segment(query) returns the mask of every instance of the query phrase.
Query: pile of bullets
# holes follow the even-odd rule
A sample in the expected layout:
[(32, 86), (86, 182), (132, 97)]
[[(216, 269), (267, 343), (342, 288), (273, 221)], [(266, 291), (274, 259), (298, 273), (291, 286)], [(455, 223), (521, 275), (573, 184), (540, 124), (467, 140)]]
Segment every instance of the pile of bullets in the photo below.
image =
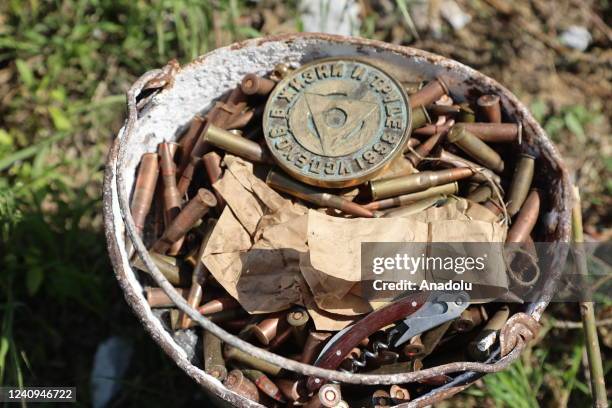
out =
[[(351, 190), (317, 187), (292, 177), (277, 166), (265, 141), (264, 116), (266, 101), (277, 85), (294, 72), (287, 64), (281, 64), (266, 77), (250, 74), (203, 116), (196, 115), (178, 142), (161, 142), (156, 152), (143, 154), (138, 170), (131, 203), (132, 215), (156, 265), (193, 308), (226, 330), (258, 346), (303, 363), (352, 372), (376, 374), (414, 371), (453, 361), (484, 361), (498, 344), (500, 331), (511, 315), (511, 306), (501, 303), (464, 305), (452, 319), (442, 319), (417, 331), (399, 347), (390, 342), (390, 335), (398, 333), (392, 321), (364, 317), (351, 327), (367, 326), (368, 337), (352, 341), (349, 353), (337, 362), (324, 358), (338, 348), (347, 334), (316, 331), (307, 310), (301, 307), (270, 314), (251, 315), (215, 281), (200, 260), (214, 225), (225, 205), (223, 198), (211, 187), (223, 174), (223, 156), (227, 152), (250, 161), (266, 171), (268, 186), (314, 209), (328, 208), (331, 214), (347, 217), (394, 217), (442, 204), (453, 196), (461, 196), (488, 209), (500, 219), (512, 221), (506, 241), (527, 246), (534, 245), (531, 236), (539, 214), (540, 194), (533, 187), (535, 157), (522, 142), (521, 123), (510, 123), (497, 95), (487, 94), (467, 100), (465, 95), (450, 95), (443, 78), (436, 78), (426, 83), (402, 83), (408, 97), (411, 120), (410, 137), (394, 159), (409, 163), (414, 172), (386, 178), (383, 171), (377, 178), (364, 181)], [(405, 402), (451, 380), (450, 376), (442, 375), (418, 383), (377, 386), (337, 384), (300, 376), (222, 343), (217, 337), (199, 329), (189, 317), (179, 311), (162, 290), (155, 285), (135, 253), (132, 257), (133, 266), (143, 271), (141, 276), (147, 301), (173, 334), (190, 331), (199, 343), (192, 355), (193, 362), (238, 394), (268, 406), (303, 405), (307, 407), (380, 407)], [(515, 279), (533, 282), (533, 275), (516, 273)], [(330, 127), (343, 117), (332, 116)], [(403, 311), (410, 322), (410, 305)]]

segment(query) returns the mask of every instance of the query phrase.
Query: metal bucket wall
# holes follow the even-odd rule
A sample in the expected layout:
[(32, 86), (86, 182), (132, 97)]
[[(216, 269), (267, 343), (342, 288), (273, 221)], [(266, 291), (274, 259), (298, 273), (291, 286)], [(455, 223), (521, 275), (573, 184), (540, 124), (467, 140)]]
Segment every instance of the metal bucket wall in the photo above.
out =
[[(536, 178), (544, 179), (549, 188), (542, 192), (543, 202), (536, 241), (569, 241), (571, 198), (569, 179), (558, 152), (537, 122), (513, 94), (495, 81), (470, 68), (451, 60), (419, 50), (369, 40), (320, 34), (300, 34), (289, 36), (271, 37), (243, 42), (213, 51), (180, 68), (169, 70), (163, 90), (153, 96), (141, 110), (132, 130), (125, 165), (121, 170), (117, 168), (119, 146), (125, 141), (125, 127), (120, 131), (111, 148), (106, 165), (104, 192), (104, 208), (105, 226), (109, 252), (115, 273), (128, 302), (146, 329), (165, 352), (192, 378), (215, 396), (216, 400), (243, 407), (261, 406), (228, 390), (218, 381), (188, 361), (186, 353), (173, 339), (153, 313), (142, 293), (142, 287), (128, 261), (126, 245), (125, 223), (120, 211), (116, 179), (118, 170), (123, 172), (128, 190), (132, 188), (136, 168), (143, 153), (156, 151), (159, 142), (175, 140), (184, 130), (195, 114), (205, 112), (212, 106), (217, 98), (236, 86), (246, 73), (267, 74), (279, 63), (285, 62), (301, 64), (318, 58), (340, 56), (364, 58), (393, 74), (401, 81), (429, 80), (443, 73), (453, 97), (491, 93), (500, 95), (503, 109), (513, 121), (521, 122), (523, 129), (523, 143), (527, 143), (539, 156)], [(539, 302), (526, 304), (524, 311), (539, 320), (551, 297), (565, 256), (559, 255), (547, 275), (547, 287)], [(435, 390), (415, 401), (417, 406), (448, 397), (484, 374), (475, 372), (467, 372), (460, 376), (461, 380)]]

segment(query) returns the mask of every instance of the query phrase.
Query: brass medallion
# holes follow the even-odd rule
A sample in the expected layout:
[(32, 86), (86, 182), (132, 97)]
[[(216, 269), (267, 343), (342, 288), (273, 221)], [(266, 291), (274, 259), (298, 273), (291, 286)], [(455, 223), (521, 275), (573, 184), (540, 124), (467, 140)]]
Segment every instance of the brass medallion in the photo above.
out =
[(278, 84), (270, 95), (266, 105), (263, 120), (263, 129), (267, 145), (278, 164), (291, 175), (311, 185), (336, 188), (356, 185), (373, 177), (385, 168), (395, 156), (401, 153), (409, 135), (411, 117), (408, 98), (400, 83), (378, 68), (361, 61), (349, 59), (325, 59), (309, 63), (290, 73)]

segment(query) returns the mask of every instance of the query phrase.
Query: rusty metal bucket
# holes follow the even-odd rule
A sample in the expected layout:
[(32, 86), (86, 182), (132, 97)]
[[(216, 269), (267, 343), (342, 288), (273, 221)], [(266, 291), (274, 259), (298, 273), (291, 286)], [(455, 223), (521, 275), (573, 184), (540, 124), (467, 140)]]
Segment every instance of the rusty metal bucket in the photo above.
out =
[[(401, 406), (423, 406), (449, 397), (464, 389), (486, 373), (502, 370), (519, 357), (523, 347), (517, 347), (508, 355), (489, 363), (468, 362), (431, 368), (417, 372), (378, 376), (344, 373), (317, 368), (296, 362), (255, 347), (226, 332), (190, 308), (155, 269), (141, 241), (134, 232), (133, 221), (129, 212), (129, 195), (133, 185), (135, 171), (142, 153), (155, 151), (159, 142), (177, 139), (195, 114), (208, 110), (219, 96), (236, 86), (246, 73), (269, 73), (277, 63), (284, 62), (304, 63), (317, 58), (337, 56), (357, 57), (367, 59), (406, 81), (428, 80), (440, 74), (447, 78), (451, 94), (492, 93), (500, 95), (503, 108), (516, 121), (522, 123), (523, 139), (540, 157), (537, 172), (550, 188), (542, 192), (543, 204), (540, 220), (538, 241), (569, 242), (570, 231), (571, 191), (567, 172), (556, 149), (541, 127), (512, 93), (495, 81), (474, 70), (455, 61), (415, 49), (365, 39), (317, 34), (297, 34), (246, 41), (215, 50), (182, 67), (170, 62), (164, 69), (147, 72), (135, 83), (128, 93), (129, 118), (112, 145), (106, 164), (104, 191), (104, 220), (109, 253), (115, 273), (128, 302), (148, 332), (177, 365), (206, 390), (219, 404), (244, 407), (261, 406), (234, 393), (189, 361), (186, 353), (173, 339), (153, 313), (143, 295), (143, 288), (129, 262), (126, 246), (133, 246), (157, 282), (177, 304), (205, 329), (209, 330), (226, 342), (260, 358), (300, 373), (355, 384), (397, 384), (412, 382), (444, 373), (458, 373), (453, 381)], [(524, 304), (524, 312), (539, 320), (553, 294), (566, 254), (559, 250), (548, 271), (543, 271), (548, 281), (539, 302)]]

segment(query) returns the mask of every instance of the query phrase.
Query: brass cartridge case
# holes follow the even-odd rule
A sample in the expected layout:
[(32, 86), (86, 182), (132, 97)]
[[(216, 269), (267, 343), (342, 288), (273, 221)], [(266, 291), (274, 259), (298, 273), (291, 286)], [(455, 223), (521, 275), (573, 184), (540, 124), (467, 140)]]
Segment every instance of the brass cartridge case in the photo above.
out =
[(459, 104), (460, 108), (461, 108), (459, 114), (457, 118), (459, 122), (470, 123), (474, 123), (475, 121), (475, 113), (471, 108), (468, 102), (464, 102)]
[[(218, 324), (229, 322), (239, 319), (241, 319), (248, 315), (248, 312), (241, 308), (237, 309), (225, 310), (204, 316), (211, 321)], [(179, 318), (181, 313), (178, 309), (174, 309), (170, 311), (170, 316), (171, 328), (174, 330), (178, 330), (183, 328), (179, 326)], [(195, 327), (197, 324), (191, 320), (187, 328)]]
[(411, 113), (412, 117), (412, 121), (411, 128), (413, 130), (417, 129), (431, 122), (430, 116), (424, 106), (419, 106), (413, 107)]
[(395, 208), (388, 211), (384, 213), (383, 218), (391, 218), (407, 216), (419, 213), (441, 202), (445, 201), (445, 195), (436, 195), (414, 202), (410, 203), (401, 207)]
[(489, 169), (485, 168), (480, 165), (470, 161), (464, 158), (451, 153), (441, 148), (437, 157), (441, 162), (459, 168), (463, 168), (465, 167), (479, 170), (469, 179), (478, 182), (486, 182), (488, 177), (497, 184), (500, 184), (501, 180), (500, 177)]
[[(211, 186), (215, 184), (222, 176), (223, 172), (221, 165), (222, 158), (218, 153), (214, 151), (210, 151), (202, 156), (202, 160)], [(218, 207), (222, 209), (225, 205), (225, 202), (221, 195), (215, 190), (213, 190), (218, 202)]]
[(265, 182), (271, 187), (275, 189), (286, 193), (321, 207), (333, 208), (355, 216), (362, 217), (372, 218), (374, 214), (360, 205), (347, 200), (335, 195), (321, 191), (309, 186), (303, 184), (290, 178), (279, 172), (270, 169)]
[(269, 363), (265, 361), (252, 356), (246, 353), (241, 350), (234, 347), (226, 344), (224, 347), (224, 356), (226, 360), (238, 362), (252, 368), (274, 376), (278, 375), (282, 372), (282, 368), (273, 364)]
[(376, 390), (372, 395), (372, 403), (375, 408), (392, 406), (391, 405), (391, 398), (390, 394), (386, 391), (381, 389), (382, 390)]
[(427, 106), (431, 104), (444, 95), (449, 94), (449, 90), (447, 85), (442, 78), (438, 77), (431, 81), (417, 92), (410, 96), (410, 104), (411, 108), (417, 107), (422, 105)]
[(477, 203), (481, 203), (491, 198), (492, 194), (492, 189), (490, 185), (486, 183), (483, 183), (474, 190), (466, 197), (467, 199)]
[(462, 123), (457, 123), (457, 125), (463, 126), (466, 130), (485, 142), (490, 143), (516, 143), (520, 144), (522, 140), (522, 127), (521, 123)]
[(203, 338), (204, 368), (206, 373), (221, 381), (225, 380), (227, 376), (227, 368), (226, 368), (222, 353), (222, 343), (220, 339), (208, 331), (203, 330)]
[(533, 188), (529, 193), (507, 234), (506, 241), (508, 243), (523, 243), (528, 239), (537, 221), (540, 207), (540, 201), (539, 192)]
[(221, 297), (210, 301), (206, 303), (198, 308), (199, 313), (203, 315), (208, 315), (226, 310), (230, 310), (238, 308), (240, 305), (238, 301), (232, 297)]
[[(189, 285), (189, 278), (187, 274), (182, 271), (176, 258), (150, 251), (148, 252), (153, 261), (160, 271), (172, 285), (183, 287)], [(131, 262), (132, 266), (149, 274), (149, 272), (145, 265), (139, 257), (135, 256)]]
[[(196, 256), (196, 263), (192, 275), (192, 281), (187, 300), (187, 302), (191, 307), (196, 308), (199, 306), (203, 296), (203, 288), (202, 288), (207, 270), (201, 260), (209, 239), (216, 224), (216, 220), (209, 219), (206, 225), (206, 229)], [(188, 327), (191, 323), (191, 319), (185, 314), (181, 313), (179, 326), (184, 329)]]
[(311, 331), (308, 335), (300, 358), (300, 362), (308, 364), (312, 364), (326, 341), (331, 337), (331, 333), (323, 332)]
[(418, 166), (423, 158), (427, 157), (434, 148), (440, 143), (444, 136), (444, 133), (440, 132), (440, 133), (435, 134), (430, 137), (422, 143), (417, 146), (414, 150), (407, 153), (405, 157), (412, 163), (414, 167)]
[(226, 379), (223, 383), (228, 389), (244, 397), (255, 402), (259, 402), (259, 392), (257, 387), (254, 383), (244, 376), (244, 374), (239, 370), (236, 369), (229, 372)]
[(408, 358), (412, 358), (420, 356), (424, 353), (425, 349), (421, 339), (421, 335), (416, 335), (410, 339), (409, 343), (403, 347), (403, 352)]
[(292, 328), (286, 324), (285, 327), (280, 331), (277, 334), (269, 343), (267, 348), (271, 351), (275, 350), (287, 342), (292, 335)]
[(371, 195), (373, 199), (379, 199), (426, 190), (431, 187), (454, 182), (458, 180), (472, 176), (474, 173), (470, 168), (453, 168), (436, 171), (425, 171), (405, 176), (387, 179), (373, 181), (369, 182)]
[(271, 317), (265, 319), (253, 327), (252, 332), (258, 340), (258, 341), (264, 345), (269, 345), (271, 341), (287, 327), (287, 322), (285, 313), (276, 313), (271, 315)]
[(255, 142), (242, 137), (216, 126), (210, 124), (203, 133), (202, 137), (204, 141), (231, 153), (251, 161), (258, 162), (268, 162), (270, 161), (266, 152), (262, 146)]
[(247, 95), (254, 95), (267, 96), (273, 90), (277, 83), (269, 79), (264, 78), (252, 73), (249, 73), (243, 77), (240, 87), (243, 93)]
[(481, 305), (473, 305), (470, 306), (462, 312), (460, 317), (457, 320), (453, 321), (453, 328), (460, 332), (465, 332), (470, 331), (476, 327), (480, 325), (488, 319), (488, 315), (485, 308)]
[(178, 193), (182, 198), (187, 192), (188, 188), (191, 183), (196, 168), (199, 161), (199, 157), (194, 156), (190, 156), (188, 161), (188, 165), (187, 165), (182, 173), (180, 178), (177, 184)]
[(182, 175), (192, 156), (193, 157), (199, 157), (191, 155), (197, 141), (205, 125), (205, 121), (203, 117), (197, 114), (196, 114), (193, 119), (188, 130), (185, 133), (180, 139), (180, 143), (182, 148), (182, 153), (180, 162), (176, 173)]
[(403, 403), (401, 402), (406, 402), (410, 400), (410, 396), (409, 391), (405, 388), (401, 387), (398, 385), (392, 385), (390, 389), (390, 396), (394, 403), (399, 404)]
[(306, 340), (307, 334), (307, 327), (310, 317), (306, 310), (302, 308), (298, 308), (297, 310), (292, 311), (287, 314), (287, 322), (291, 329), (294, 339), (299, 346), (303, 346)]
[(150, 210), (157, 183), (159, 172), (158, 156), (157, 153), (146, 153), (142, 156), (136, 180), (130, 208), (131, 213), (138, 232), (141, 234), (144, 228), (145, 219)]
[(174, 143), (161, 143), (159, 146), (159, 151), (161, 172), (163, 184), (164, 211), (168, 221), (172, 221), (172, 220), (180, 210), (182, 201), (181, 196), (178, 190), (176, 180), (176, 166), (173, 160), (177, 145)]
[(524, 202), (529, 192), (533, 178), (535, 162), (535, 157), (524, 153), (521, 156), (514, 170), (513, 178), (506, 197), (507, 205), (507, 211), (510, 216), (513, 216), (518, 213)]
[(477, 104), (484, 117), (491, 123), (501, 123), (501, 114), (500, 97), (496, 95), (490, 94), (480, 96), (477, 100)]
[(335, 407), (339, 404), (342, 399), (340, 384), (328, 383), (321, 386), (318, 393), (318, 397), (322, 406), (329, 408)]
[[(175, 305), (168, 296), (161, 288), (155, 287), (144, 287), (144, 295), (148, 303), (151, 308), (163, 308), (174, 307)], [(175, 288), (183, 297), (187, 296), (188, 292), (187, 288)]]
[(258, 370), (250, 369), (241, 369), (242, 373), (256, 385), (259, 390), (270, 397), (276, 401), (281, 402), (285, 402), (285, 398), (276, 384), (270, 380), (270, 378), (264, 373)]
[(484, 166), (496, 172), (501, 173), (504, 168), (504, 163), (499, 154), (492, 149), (484, 142), (466, 130), (463, 126), (456, 125), (448, 132), (448, 141), (456, 145), (462, 150)]
[(467, 349), (469, 356), (477, 360), (483, 360), (490, 354), (492, 346), (497, 338), (499, 332), (506, 322), (508, 320), (510, 311), (508, 306), (504, 305), (495, 313), (475, 339), (470, 342)]
[(447, 133), (448, 131), (455, 123), (454, 119), (450, 119), (445, 121), (442, 125), (432, 124), (433, 123), (427, 124), (419, 128), (413, 130), (412, 134), (416, 136), (432, 136), (438, 133)]
[(157, 252), (163, 253), (167, 251), (173, 243), (184, 237), (197, 221), (203, 217), (208, 211), (210, 207), (216, 206), (217, 202), (215, 196), (209, 191), (205, 189), (199, 189), (194, 198), (189, 201), (185, 207), (166, 228), (161, 238), (153, 245), (152, 249)]
[(296, 402), (298, 401), (302, 401), (307, 394), (303, 382), (299, 381), (292, 380), (286, 379), (277, 379), (275, 382), (278, 387), (283, 395), (287, 400)]
[(459, 189), (457, 181), (452, 183), (444, 184), (437, 186), (435, 186), (419, 192), (411, 193), (371, 202), (362, 206), (372, 211), (376, 211), (406, 205), (410, 203), (416, 202), (426, 198), (442, 195), (452, 195), (457, 193)]

